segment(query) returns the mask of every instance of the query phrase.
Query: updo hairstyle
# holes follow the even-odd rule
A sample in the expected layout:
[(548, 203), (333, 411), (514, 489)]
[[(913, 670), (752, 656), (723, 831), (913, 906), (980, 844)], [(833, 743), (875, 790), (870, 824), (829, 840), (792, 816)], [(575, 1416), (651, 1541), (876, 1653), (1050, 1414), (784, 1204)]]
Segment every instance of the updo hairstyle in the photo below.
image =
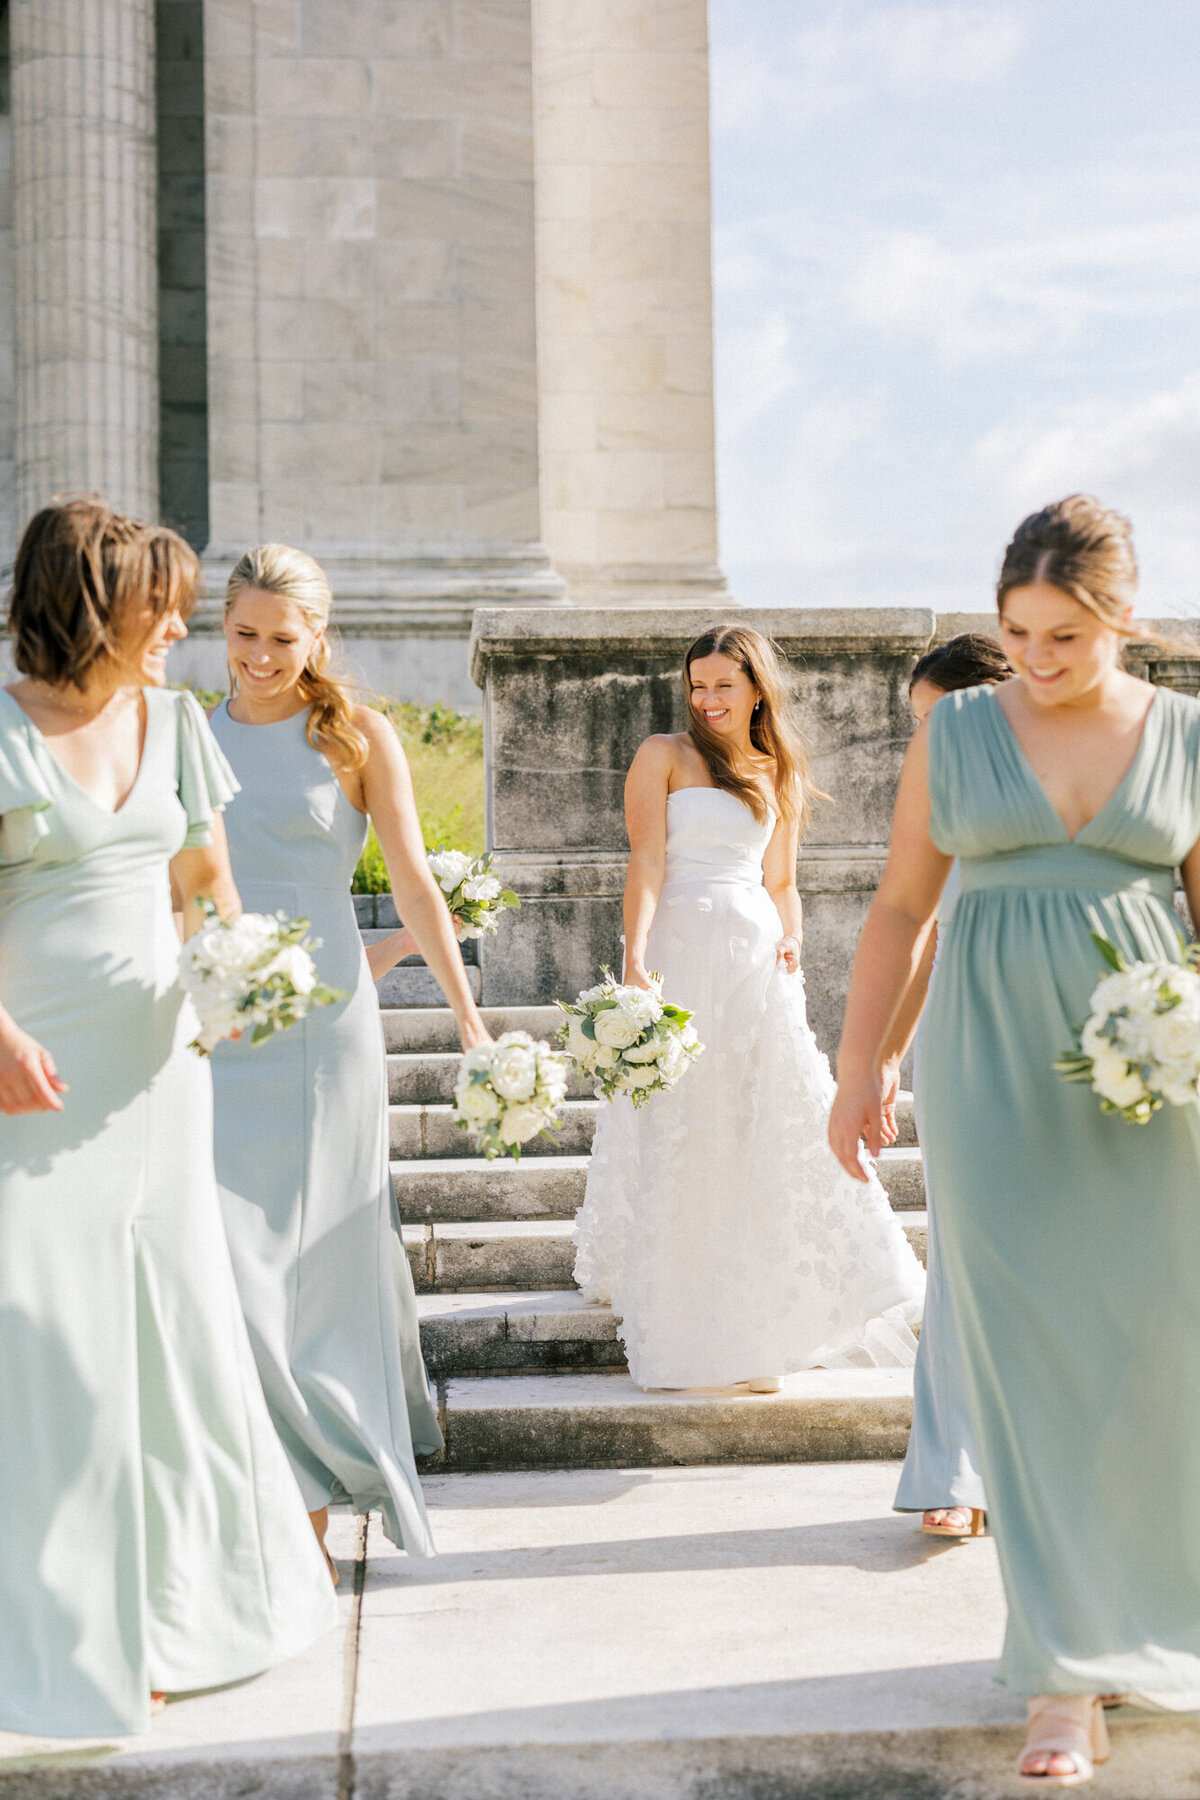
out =
[(1013, 589), (1039, 582), (1047, 583), (1080, 603), (1109, 628), (1130, 639), (1145, 636), (1143, 629), (1123, 617), (1136, 595), (1138, 575), (1129, 520), (1090, 496), (1076, 493), (1023, 519), (1006, 550), (997, 586), (997, 607), (1002, 616), (1007, 596)]
[(199, 558), (182, 537), (164, 526), (152, 526), (113, 511), (98, 495), (53, 501), (35, 514), (25, 529), (15, 560), (8, 614), (13, 660), (20, 673), (52, 686), (70, 685), (81, 691), (129, 648), (124, 642), (128, 613), (149, 608), (155, 621), (176, 613), (186, 618), (193, 604), (200, 575)]
[[(268, 543), (249, 550), (236, 563), (227, 583), (225, 610), (227, 616), (240, 594), (250, 590), (262, 590), (294, 604), (311, 629), (323, 628), (311, 650), (298, 684), (301, 695), (311, 705), (305, 733), (310, 744), (347, 770), (361, 770), (368, 757), (368, 742), (353, 722), (354, 701), (349, 680), (336, 669), (329, 637), (333, 595), (327, 578), (317, 561), (304, 551), (279, 543)], [(231, 672), (231, 689), (236, 692), (236, 684)]]
[(1001, 646), (995, 639), (980, 633), (964, 633), (934, 647), (922, 655), (911, 672), (908, 683), (910, 696), (919, 682), (926, 681), (946, 694), (981, 685), (996, 685), (1010, 678), (1014, 673)]

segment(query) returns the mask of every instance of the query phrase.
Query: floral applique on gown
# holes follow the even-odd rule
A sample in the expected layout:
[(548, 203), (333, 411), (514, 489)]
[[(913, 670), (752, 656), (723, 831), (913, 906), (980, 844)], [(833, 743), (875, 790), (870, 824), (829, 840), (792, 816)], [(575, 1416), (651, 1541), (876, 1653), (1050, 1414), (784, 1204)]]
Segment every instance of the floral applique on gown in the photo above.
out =
[(803, 980), (776, 963), (781, 921), (763, 885), (762, 861), (776, 820), (759, 823), (742, 800), (720, 789), (685, 788), (668, 797), (667, 869), (646, 952), (647, 966), (662, 973), (666, 997), (692, 1010), (705, 1052), (674, 1088), (637, 1110), (623, 1098), (601, 1109), (584, 1202), (576, 1223), (576, 1278), (587, 1299), (612, 1301), (634, 1381), (644, 1388), (714, 1386), (834, 1364), (912, 1364), (925, 1276), (877, 1178), (861, 1185), (842, 1172), (826, 1141), (835, 1083), (807, 1023)]
[(236, 788), (192, 695), (149, 689), (142, 760), (132, 792), (114, 814), (65, 773), (18, 701), (0, 689), (0, 997), (17, 1022), (49, 1050), (69, 1088), (61, 1110), (0, 1119), (0, 1730), (65, 1737), (140, 1733), (148, 1727), (150, 1690), (182, 1692), (234, 1682), (284, 1660), (337, 1622), (331, 1583), (259, 1386), (230, 1265), (213, 1168), (209, 1066), (187, 1048), (197, 1023), (177, 984), (179, 945), (172, 910), (167, 863), (182, 847), (210, 843), (212, 816)]

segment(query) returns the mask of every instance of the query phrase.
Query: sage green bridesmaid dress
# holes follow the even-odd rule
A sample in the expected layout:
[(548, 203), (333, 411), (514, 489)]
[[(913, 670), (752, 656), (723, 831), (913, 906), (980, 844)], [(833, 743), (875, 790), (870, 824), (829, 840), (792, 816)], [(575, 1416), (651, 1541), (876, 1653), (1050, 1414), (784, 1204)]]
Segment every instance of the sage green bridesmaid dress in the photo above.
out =
[(311, 1512), (337, 1501), (380, 1511), (388, 1537), (414, 1555), (434, 1552), (414, 1458), (441, 1448), (442, 1439), (421, 1356), (415, 1296), (390, 1178), (385, 1057), (378, 1003), (354, 913), (350, 883), (367, 834), (367, 818), (348, 801), (327, 759), (306, 740), (307, 710), (274, 725), (239, 724), (222, 704), (213, 716), (213, 730), (241, 786), (225, 817), (234, 874), (246, 909), (307, 917), (321, 946), (314, 955), (320, 980), (350, 995), (260, 1045), (222, 1044), (214, 1056), (217, 1173), (235, 1271), (267, 1401)]
[(1051, 1068), (1089, 1012), (1089, 997), (1104, 970), (1091, 933), (1102, 933), (1131, 958), (1180, 960), (1182, 943), (1172, 906), (1173, 870), (1200, 837), (1200, 702), (1157, 688), (1134, 761), (1103, 809), (1071, 840), (1008, 725), (993, 686), (945, 696), (930, 716), (931, 836), (942, 851), (961, 860), (962, 892), (939, 952), (923, 1066), (926, 1143), (983, 1475), (1010, 1613), (998, 1679), (1021, 1693), (1200, 1690), (1200, 1114), (1167, 1106), (1143, 1127), (1103, 1113), (1089, 1086), (1065, 1084)]
[(43, 1736), (105, 1736), (146, 1730), (151, 1689), (186, 1692), (242, 1679), (286, 1658), (336, 1623), (331, 1584), (262, 1396), (234, 1285), (213, 1172), (211, 1083), (207, 1064), (187, 1048), (197, 1023), (176, 982), (179, 948), (172, 912), (167, 863), (182, 847), (210, 843), (212, 817), (235, 787), (193, 696), (148, 689), (143, 758), (132, 792), (113, 814), (67, 775), (16, 699), (0, 689), (0, 998), (16, 1020), (50, 1051), (68, 1088), (61, 1111), (0, 1119), (0, 1729)]

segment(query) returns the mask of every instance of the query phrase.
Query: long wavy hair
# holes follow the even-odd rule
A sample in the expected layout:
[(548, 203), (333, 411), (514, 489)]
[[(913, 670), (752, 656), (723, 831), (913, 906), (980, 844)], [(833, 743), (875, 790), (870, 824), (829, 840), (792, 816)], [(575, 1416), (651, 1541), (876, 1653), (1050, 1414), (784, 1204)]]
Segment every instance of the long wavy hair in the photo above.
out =
[[(298, 684), (301, 696), (311, 705), (305, 733), (310, 744), (349, 770), (362, 769), (369, 753), (366, 739), (353, 722), (354, 702), (350, 682), (336, 667), (329, 628), (333, 599), (328, 580), (317, 561), (302, 550), (279, 543), (268, 543), (249, 550), (238, 560), (228, 580), (225, 605), (226, 617), (240, 594), (257, 588), (293, 603), (311, 628), (324, 627), (322, 635), (315, 641)], [(231, 691), (236, 692), (236, 682), (230, 671)]]
[(771, 640), (745, 625), (719, 622), (709, 627), (691, 644), (684, 658), (682, 677), (689, 733), (704, 761), (715, 786), (736, 796), (748, 806), (759, 823), (765, 822), (768, 809), (756, 780), (737, 765), (733, 750), (720, 733), (714, 732), (691, 702), (691, 663), (715, 653), (726, 657), (743, 670), (759, 693), (749, 728), (753, 748), (773, 760), (775, 790), (779, 813), (803, 832), (815, 799), (829, 799), (811, 780), (806, 744), (795, 717), (794, 682), (789, 667)]

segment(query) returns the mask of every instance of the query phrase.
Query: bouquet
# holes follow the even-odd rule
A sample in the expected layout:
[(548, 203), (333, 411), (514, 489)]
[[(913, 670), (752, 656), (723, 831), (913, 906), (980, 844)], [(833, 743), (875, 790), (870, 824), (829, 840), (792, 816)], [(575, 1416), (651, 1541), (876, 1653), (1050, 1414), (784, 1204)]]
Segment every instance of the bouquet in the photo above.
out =
[(206, 924), (182, 946), (179, 982), (192, 999), (202, 1029), (190, 1047), (207, 1057), (219, 1042), (249, 1031), (254, 1045), (303, 1019), (312, 1009), (348, 998), (347, 993), (319, 984), (310, 952), (320, 946), (320, 940), (307, 938), (308, 920), (246, 912), (229, 923), (222, 919), (213, 901), (202, 902)]
[(472, 859), (464, 851), (440, 849), (427, 855), (429, 866), (444, 895), (456, 927), (457, 936), (460, 942), (496, 933), (500, 911), (521, 906), (518, 896), (506, 888), (491, 871), (491, 854)]
[(458, 1128), (473, 1133), (476, 1146), (489, 1159), (505, 1153), (519, 1160), (521, 1145), (540, 1134), (550, 1136), (549, 1128), (557, 1122), (569, 1080), (568, 1059), (524, 1031), (509, 1031), (494, 1042), (465, 1052), (454, 1093), (453, 1110)]
[(654, 1092), (673, 1087), (703, 1050), (689, 1012), (662, 1000), (661, 978), (653, 975), (651, 990), (618, 984), (610, 970), (604, 969), (602, 983), (580, 993), (574, 1005), (557, 1002), (565, 1017), (558, 1037), (568, 1052), (595, 1083), (595, 1092), (608, 1100), (627, 1092), (635, 1106), (643, 1105)]
[(1076, 1046), (1057, 1061), (1053, 1067), (1068, 1081), (1090, 1081), (1093, 1090), (1101, 1096), (1101, 1110), (1144, 1125), (1166, 1101), (1175, 1106), (1200, 1105), (1200, 944), (1186, 947), (1183, 962), (1130, 962), (1104, 937), (1093, 933), (1093, 939), (1112, 972), (1101, 980), (1090, 998), (1090, 1015), (1080, 1032)]

